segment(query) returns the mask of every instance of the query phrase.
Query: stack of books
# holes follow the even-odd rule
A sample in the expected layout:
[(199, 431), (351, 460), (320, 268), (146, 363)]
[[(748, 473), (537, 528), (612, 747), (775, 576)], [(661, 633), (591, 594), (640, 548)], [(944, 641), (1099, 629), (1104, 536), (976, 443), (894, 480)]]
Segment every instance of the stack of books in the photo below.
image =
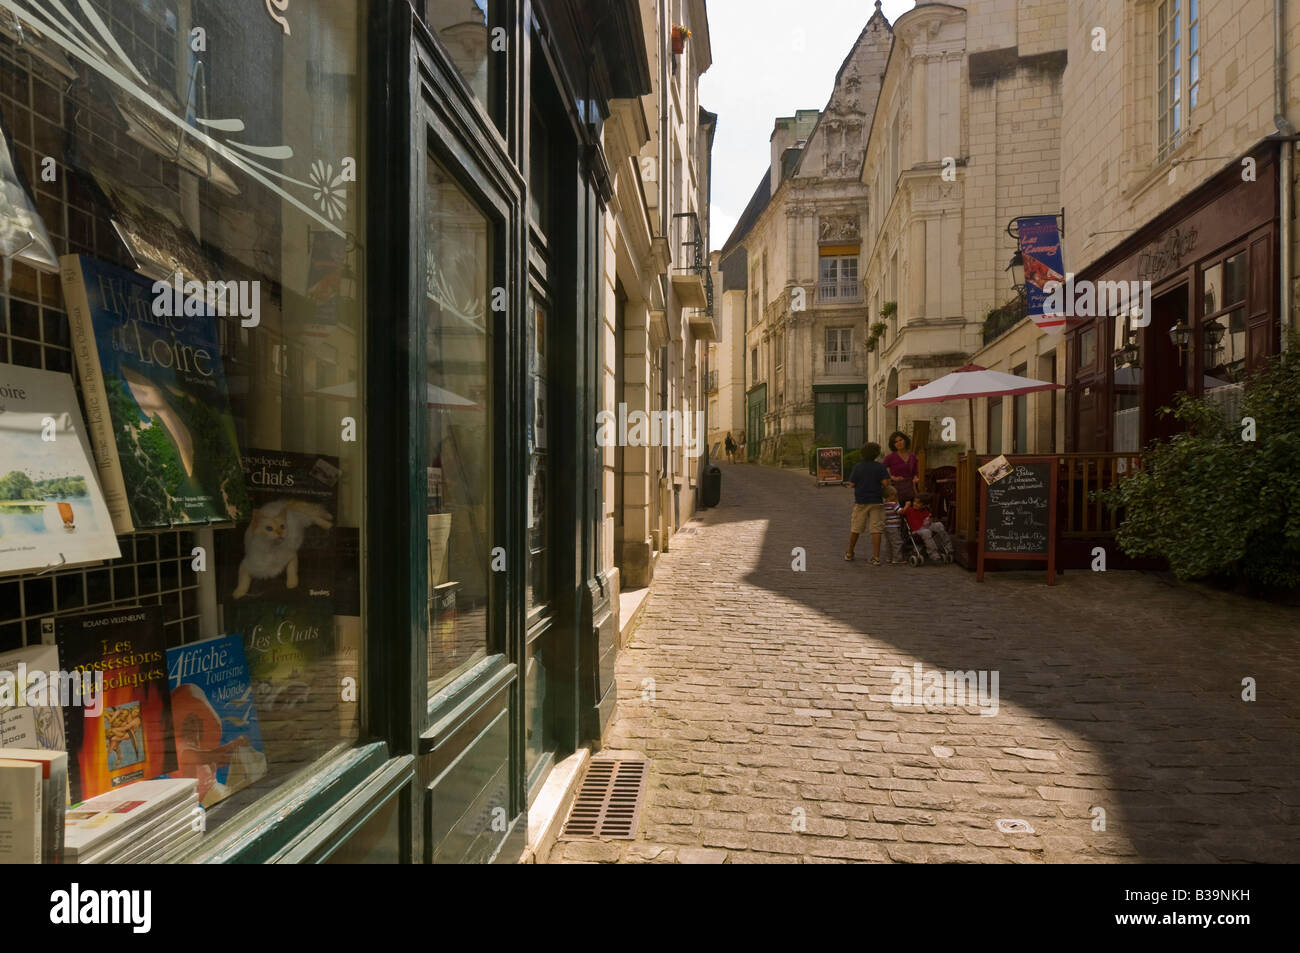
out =
[(64, 862), (63, 847), (65, 808), (68, 783), (66, 752), (12, 747), (0, 747), (0, 863), (33, 863), (56, 864)]
[(86, 864), (118, 863), (143, 864), (158, 862), (193, 844), (202, 834), (204, 822), (194, 777), (139, 781), (89, 799), (69, 810), (66, 819), (64, 850), (65, 863)]

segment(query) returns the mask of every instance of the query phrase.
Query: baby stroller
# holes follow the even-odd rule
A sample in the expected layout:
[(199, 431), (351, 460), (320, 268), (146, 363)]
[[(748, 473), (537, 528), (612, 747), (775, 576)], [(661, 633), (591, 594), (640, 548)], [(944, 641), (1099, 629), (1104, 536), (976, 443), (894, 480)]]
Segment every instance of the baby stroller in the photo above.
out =
[[(902, 546), (909, 564), (914, 568), (918, 568), (926, 564), (927, 558), (923, 540), (911, 531), (905, 519), (899, 527), (903, 542)], [(940, 562), (945, 565), (954, 562), (955, 555), (949, 538), (935, 536), (934, 541), (940, 555)]]

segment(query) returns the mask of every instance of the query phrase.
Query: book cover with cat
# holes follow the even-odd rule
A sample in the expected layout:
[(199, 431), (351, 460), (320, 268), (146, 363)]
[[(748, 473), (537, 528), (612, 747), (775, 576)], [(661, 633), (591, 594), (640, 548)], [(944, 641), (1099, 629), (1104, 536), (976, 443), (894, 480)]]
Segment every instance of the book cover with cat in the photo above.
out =
[(176, 776), (197, 778), (200, 803), (207, 809), (264, 776), (268, 767), (243, 642), (239, 635), (224, 635), (168, 649), (167, 661), (178, 766)]
[(339, 458), (331, 456), (250, 448), (243, 456), (245, 487), (252, 511), (249, 523), (221, 534), (218, 583), (220, 600), (227, 605), (243, 602), (328, 601), (333, 599), (337, 559), (334, 526), (338, 508)]
[(336, 656), (333, 608), (326, 600), (281, 603), (242, 601), (225, 605), (225, 631), (242, 636), (252, 689), (268, 760), (280, 767), (309, 760), (321, 741), (336, 742), (341, 698)]
[[(64, 669), (84, 687), (79, 699), (64, 708), (64, 726), (68, 742), (70, 788), (73, 804), (135, 781), (156, 778), (175, 768), (162, 607), (146, 606), (56, 618), (55, 636)], [(97, 687), (102, 677), (102, 693)]]
[(247, 520), (249, 508), (224, 370), (214, 307), (207, 304), (204, 287), (194, 280), (176, 287), (86, 256), (68, 254), (60, 259), (60, 273), (87, 417), (104, 494), (115, 530), (120, 534), (154, 528)]

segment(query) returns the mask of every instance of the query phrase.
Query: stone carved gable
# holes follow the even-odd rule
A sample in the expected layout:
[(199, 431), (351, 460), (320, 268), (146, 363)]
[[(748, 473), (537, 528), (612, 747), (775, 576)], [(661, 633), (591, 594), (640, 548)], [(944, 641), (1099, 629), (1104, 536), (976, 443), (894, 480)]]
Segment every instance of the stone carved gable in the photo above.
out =
[(841, 68), (834, 88), (805, 149), (797, 175), (833, 179), (856, 179), (862, 165), (867, 136), (880, 87), (880, 77), (884, 70), (892, 41), (892, 32), (877, 8), (877, 14), (867, 23)]

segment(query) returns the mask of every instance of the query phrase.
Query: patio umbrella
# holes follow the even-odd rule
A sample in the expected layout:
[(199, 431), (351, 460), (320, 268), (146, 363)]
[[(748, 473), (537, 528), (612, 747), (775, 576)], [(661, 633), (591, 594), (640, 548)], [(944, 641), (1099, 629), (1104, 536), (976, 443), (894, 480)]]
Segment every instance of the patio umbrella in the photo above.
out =
[(889, 402), (887, 406), (933, 403), (965, 398), (968, 402), (968, 412), (973, 444), (973, 399), (977, 397), (1012, 396), (1049, 390), (1064, 389), (1063, 385), (992, 371), (977, 365), (969, 364)]

